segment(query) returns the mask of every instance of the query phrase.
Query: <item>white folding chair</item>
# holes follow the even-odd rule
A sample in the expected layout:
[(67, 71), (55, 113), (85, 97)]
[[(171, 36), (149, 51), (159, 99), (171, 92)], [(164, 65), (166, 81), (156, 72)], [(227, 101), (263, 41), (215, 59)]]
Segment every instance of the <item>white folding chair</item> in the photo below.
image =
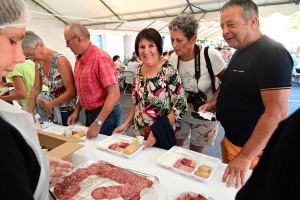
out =
[(122, 70), (123, 77), (124, 75), (125, 77), (126, 88), (125, 86), (124, 90), (124, 95), (132, 95), (130, 94), (126, 94), (126, 91), (130, 84), (131, 85), (132, 85), (134, 77), (134, 72), (130, 70)]

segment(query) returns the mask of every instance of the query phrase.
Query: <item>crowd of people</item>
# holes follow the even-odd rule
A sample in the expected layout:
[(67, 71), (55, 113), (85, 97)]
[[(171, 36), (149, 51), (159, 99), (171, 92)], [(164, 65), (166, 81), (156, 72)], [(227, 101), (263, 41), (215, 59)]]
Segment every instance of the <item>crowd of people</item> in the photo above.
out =
[[(190, 149), (202, 153), (206, 146), (214, 145), (218, 127), (217, 122), (196, 117), (198, 112), (207, 112), (218, 113), (217, 118), (224, 128), (225, 134), (221, 144), (223, 161), (228, 164), (222, 178), (229, 188), (234, 182), (237, 189), (245, 185), (237, 195), (236, 199), (267, 199), (276, 198), (291, 199), (300, 198), (297, 190), (300, 178), (298, 174), (300, 165), (296, 160), (299, 155), (299, 137), (297, 125), (300, 111), (288, 118), (288, 102), (291, 86), (292, 70), (294, 65), (292, 57), (282, 44), (261, 33), (259, 25), (257, 4), (250, 0), (231, 0), (222, 5), (220, 23), (224, 39), (230, 48), (236, 49), (227, 66), (218, 48), (196, 46), (199, 24), (193, 15), (180, 14), (169, 23), (169, 28), (173, 52), (163, 52), (162, 38), (158, 31), (152, 28), (144, 29), (137, 35), (134, 46), (135, 54), (131, 59), (127, 55), (122, 63), (118, 54), (112, 58), (103, 50), (91, 43), (90, 34), (86, 27), (76, 22), (68, 24), (64, 30), (64, 38), (67, 46), (77, 56), (73, 73), (70, 61), (61, 54), (48, 48), (37, 34), (31, 31), (25, 31), (30, 19), (30, 14), (24, 0), (3, 0), (0, 6), (0, 76), (11, 78), (17, 92), (13, 95), (0, 97), (0, 124), (2, 128), (2, 143), (0, 147), (1, 158), (6, 161), (1, 171), (0, 196), (5, 199), (47, 199), (48, 185), (49, 181), (59, 181), (71, 170), (72, 164), (53, 157), (46, 157), (40, 150), (33, 117), (36, 112), (44, 114), (45, 120), (51, 118), (56, 124), (71, 125), (78, 121), (82, 108), (85, 109), (87, 132), (87, 138), (94, 138), (100, 134), (109, 135), (116, 133), (125, 133), (132, 124), (135, 134), (144, 136), (146, 142), (144, 148), (156, 147), (168, 149), (176, 145), (182, 146), (186, 139), (190, 137)], [(133, 70), (135, 74), (132, 85), (132, 104), (127, 118), (122, 121), (122, 107), (119, 101), (120, 95), (118, 70), (129, 68)], [(23, 98), (24, 106), (22, 111), (3, 101), (19, 100)], [(250, 169), (254, 169), (253, 173), (246, 185), (246, 172)], [(15, 185), (19, 185), (18, 192), (14, 192)], [(289, 171), (283, 166), (290, 166)]]

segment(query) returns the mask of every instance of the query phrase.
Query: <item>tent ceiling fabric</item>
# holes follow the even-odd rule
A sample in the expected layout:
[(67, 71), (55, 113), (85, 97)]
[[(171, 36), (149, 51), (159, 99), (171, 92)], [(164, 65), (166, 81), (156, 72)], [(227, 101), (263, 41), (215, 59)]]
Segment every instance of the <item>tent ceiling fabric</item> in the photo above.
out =
[[(140, 0), (62, 0), (26, 0), (33, 2), (47, 13), (53, 14), (64, 23), (70, 23), (76, 21), (85, 25), (88, 29), (107, 30), (118, 32), (131, 31), (138, 32), (144, 28), (154, 28), (163, 34), (169, 32), (167, 25), (173, 18), (181, 13), (194, 13), (199, 22), (200, 27), (198, 33), (198, 38), (213, 39), (222, 39), (220, 26), (219, 25), (220, 9), (227, 0)], [(260, 16), (267, 17), (276, 12), (279, 12), (284, 15), (290, 15), (300, 10), (300, 5), (295, 5), (297, 0), (253, 0), (259, 7)], [(41, 14), (33, 13), (33, 18), (39, 18)]]

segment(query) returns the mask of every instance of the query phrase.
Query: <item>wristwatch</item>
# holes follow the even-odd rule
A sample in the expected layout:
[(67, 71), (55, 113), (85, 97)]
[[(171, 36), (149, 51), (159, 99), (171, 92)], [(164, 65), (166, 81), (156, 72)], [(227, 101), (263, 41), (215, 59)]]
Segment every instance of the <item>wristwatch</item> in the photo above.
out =
[(96, 118), (95, 121), (99, 127), (100, 126), (104, 123), (100, 120), (100, 119)]

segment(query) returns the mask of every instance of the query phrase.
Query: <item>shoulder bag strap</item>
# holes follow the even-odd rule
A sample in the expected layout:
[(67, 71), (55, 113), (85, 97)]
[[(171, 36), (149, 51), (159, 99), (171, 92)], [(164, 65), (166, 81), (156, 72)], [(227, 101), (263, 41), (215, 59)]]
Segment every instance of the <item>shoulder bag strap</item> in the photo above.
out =
[[(197, 81), (197, 89), (198, 87), (198, 80), (199, 80), (201, 75), (200, 60), (200, 52), (202, 48), (201, 48), (196, 44), (194, 45), (195, 57), (194, 59), (195, 63), (195, 77)], [(179, 67), (180, 57), (178, 56), (177, 69), (179, 73)]]
[(205, 47), (204, 52), (205, 59), (207, 68), (211, 79), (212, 85), (212, 90), (214, 94), (216, 90), (215, 81), (215, 76), (213, 72), (211, 63), (208, 53), (208, 48), (210, 47)]

